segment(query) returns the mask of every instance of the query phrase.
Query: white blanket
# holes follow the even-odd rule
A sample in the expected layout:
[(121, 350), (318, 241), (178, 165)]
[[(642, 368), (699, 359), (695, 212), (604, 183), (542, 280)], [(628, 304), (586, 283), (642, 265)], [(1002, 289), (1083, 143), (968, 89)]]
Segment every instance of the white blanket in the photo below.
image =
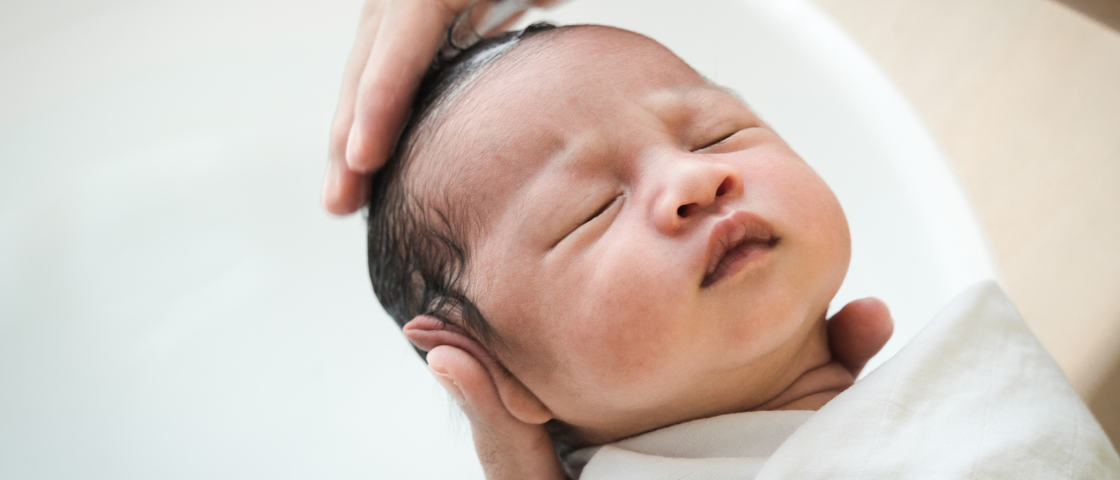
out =
[(656, 479), (863, 479), (955, 479), (959, 478), (1010, 479), (1120, 479), (1120, 459), (1098, 424), (1055, 363), (1025, 325), (1012, 304), (995, 284), (987, 281), (970, 288), (956, 298), (897, 355), (816, 412), (745, 412), (684, 423), (605, 446), (577, 451), (568, 458), (570, 466), (582, 470), (581, 480)]

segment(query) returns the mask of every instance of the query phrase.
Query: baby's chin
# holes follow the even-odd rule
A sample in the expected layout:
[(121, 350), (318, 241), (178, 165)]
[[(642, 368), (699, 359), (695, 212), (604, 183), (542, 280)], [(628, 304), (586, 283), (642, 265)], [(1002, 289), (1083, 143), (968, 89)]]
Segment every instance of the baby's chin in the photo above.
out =
[[(577, 447), (603, 444), (688, 421), (742, 412), (776, 410), (816, 410), (852, 384), (854, 379), (833, 360), (829, 351), (823, 311), (810, 321), (797, 320), (806, 325), (771, 354), (743, 365), (738, 371), (708, 374), (710, 380), (686, 385), (663, 378), (651, 378), (649, 384), (659, 383), (677, 387), (652, 394), (658, 400), (602, 412), (587, 416), (610, 420), (575, 422), (553, 421), (553, 431), (564, 444)], [(630, 392), (630, 396), (639, 397), (640, 393)]]

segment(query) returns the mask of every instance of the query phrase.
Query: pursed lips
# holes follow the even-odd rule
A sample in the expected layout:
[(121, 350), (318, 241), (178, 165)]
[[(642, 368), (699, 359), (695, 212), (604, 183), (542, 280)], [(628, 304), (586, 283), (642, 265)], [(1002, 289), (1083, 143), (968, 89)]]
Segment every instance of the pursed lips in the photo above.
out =
[(740, 271), (755, 260), (761, 258), (778, 244), (780, 239), (775, 234), (772, 227), (767, 221), (752, 213), (740, 210), (736, 211), (717, 221), (712, 230), (707, 249), (707, 264), (701, 287), (708, 287)]

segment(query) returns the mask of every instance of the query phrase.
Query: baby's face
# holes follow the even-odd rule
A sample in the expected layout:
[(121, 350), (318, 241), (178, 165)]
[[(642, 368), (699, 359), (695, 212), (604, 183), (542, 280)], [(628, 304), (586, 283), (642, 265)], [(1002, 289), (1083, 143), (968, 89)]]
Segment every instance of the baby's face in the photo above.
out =
[(419, 195), (433, 200), (466, 226), (469, 252), (467, 292), (503, 341), (489, 346), (496, 358), (548, 408), (553, 417), (571, 424), (589, 442), (607, 441), (685, 420), (757, 408), (789, 386), (799, 375), (829, 359), (822, 321), (846, 272), (851, 248), (846, 220), (835, 197), (814, 171), (744, 104), (704, 79), (659, 44), (635, 34), (601, 27), (586, 27), (539, 40), (537, 36), (499, 60), (445, 110), (443, 123), (419, 136), (412, 173), (409, 180)]

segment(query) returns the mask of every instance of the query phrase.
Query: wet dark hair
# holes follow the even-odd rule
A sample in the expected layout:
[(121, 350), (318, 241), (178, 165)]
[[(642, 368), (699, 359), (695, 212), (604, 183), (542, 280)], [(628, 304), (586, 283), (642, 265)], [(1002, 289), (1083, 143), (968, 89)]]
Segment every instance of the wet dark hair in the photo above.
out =
[[(464, 292), (463, 277), (469, 256), (464, 240), (464, 226), (451, 221), (465, 216), (435, 208), (432, 202), (417, 198), (404, 180), (414, 145), (421, 129), (439, 109), (478, 76), (494, 61), (516, 48), (527, 38), (555, 28), (552, 24), (539, 23), (527, 28), (484, 39), (452, 56), (440, 55), (423, 78), (412, 106), (412, 113), (388, 162), (371, 180), (369, 189), (367, 242), (369, 272), (374, 292), (384, 308), (401, 328), (417, 315), (429, 315), (462, 328), (486, 346), (497, 339), (490, 325)], [(417, 350), (425, 359), (425, 352)]]

